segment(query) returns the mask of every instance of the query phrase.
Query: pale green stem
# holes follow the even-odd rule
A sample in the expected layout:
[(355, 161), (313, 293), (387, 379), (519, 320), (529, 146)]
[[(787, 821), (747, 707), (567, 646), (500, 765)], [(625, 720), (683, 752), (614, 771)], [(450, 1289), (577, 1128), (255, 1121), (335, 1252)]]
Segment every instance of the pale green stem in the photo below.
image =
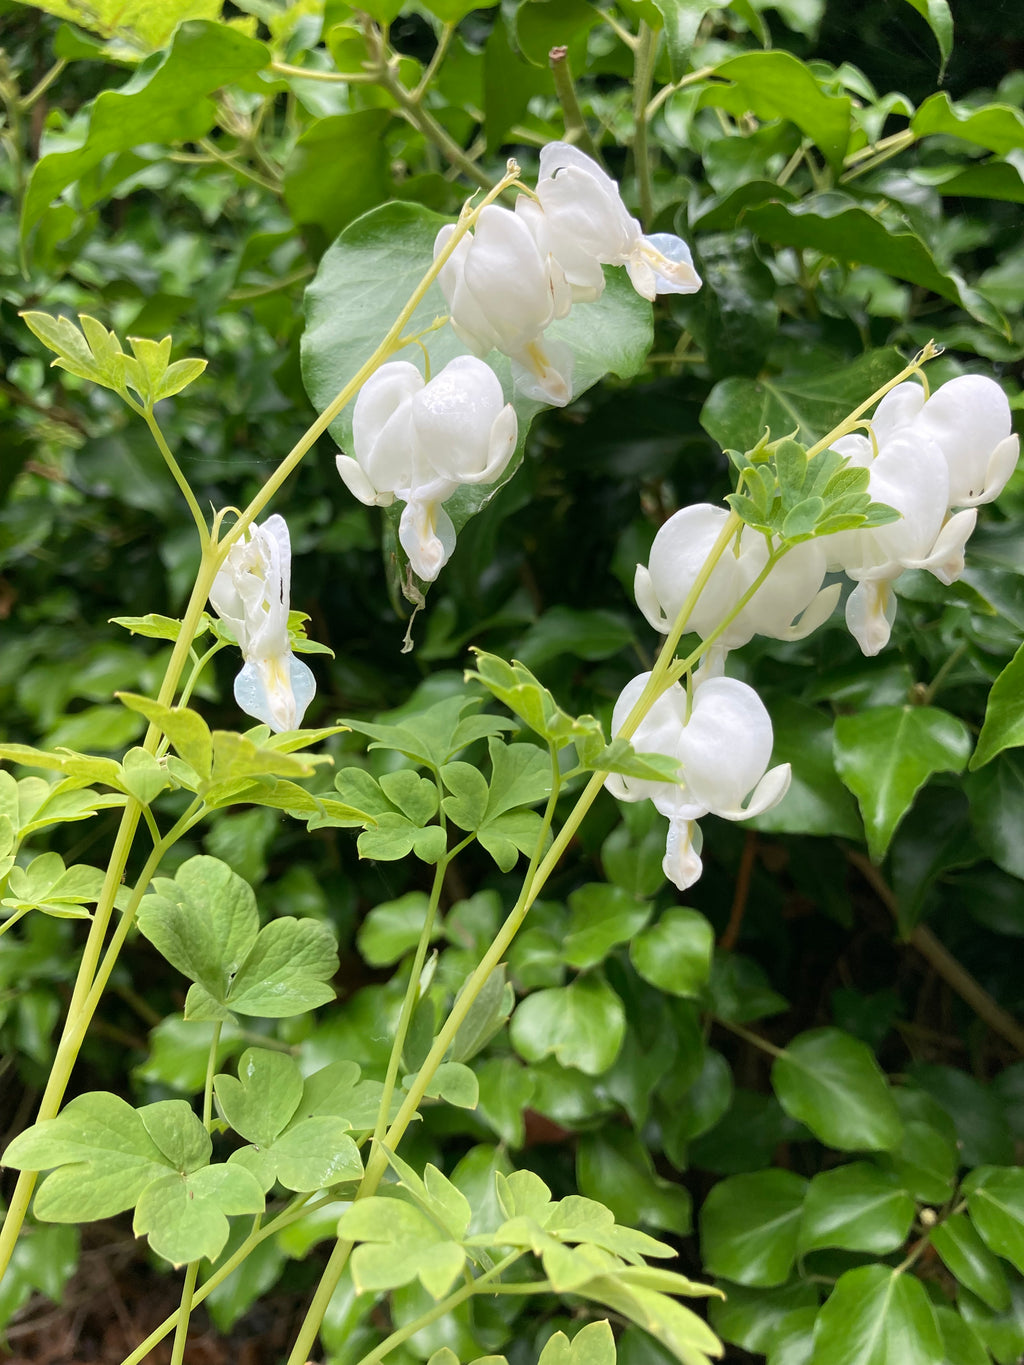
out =
[(31, 908), (27, 906), (13, 912), (9, 917), (0, 924), (0, 936), (1, 936), (28, 914)]
[(524, 1255), (523, 1251), (516, 1250), (505, 1257), (489, 1270), (474, 1278), (415, 1319), (395, 1331), (376, 1347), (358, 1361), (356, 1365), (376, 1365), (395, 1349), (417, 1332), (451, 1312), (476, 1294), (486, 1291), (493, 1293), (503, 1292), (503, 1286), (493, 1283), (501, 1273)]
[(422, 100), (446, 55), (455, 31), (455, 23), (445, 23), (443, 27), (434, 52), (428, 64), (420, 81), (411, 93), (411, 98), (418, 103)]
[[(539, 893), (564, 853), (609, 774), (597, 771), (591, 777), (543, 860), (532, 859), (520, 896), (483, 958), (464, 985), (385, 1137), (371, 1152), (356, 1198), (366, 1198), (375, 1192), (388, 1165), (384, 1148), (395, 1151), (465, 1018), (493, 970), (499, 965)], [(729, 534), (720, 534), (684, 603), (674, 629), (664, 643), (647, 686), (616, 736), (630, 738), (660, 691), (667, 685), (667, 675), (677, 642), (708, 578), (741, 522), (736, 514), (729, 514)], [(319, 1327), (344, 1268), (353, 1243), (340, 1239), (334, 1247), (286, 1365), (304, 1365), (312, 1350)], [(723, 625), (723, 630), (741, 608), (738, 604)], [(553, 799), (549, 799), (547, 819), (553, 814)], [(557, 783), (551, 797), (557, 796)]]
[(579, 147), (594, 160), (601, 162), (600, 154), (590, 134), (579, 105), (568, 57), (568, 49), (563, 46), (551, 48), (548, 59), (556, 94), (563, 112), (567, 141)]
[(664, 86), (649, 102), (646, 109), (646, 117), (649, 122), (670, 96), (683, 89), (706, 79), (715, 72), (715, 66), (705, 66), (694, 71), (672, 84)]
[(37, 102), (64, 70), (67, 64), (66, 58), (59, 58), (48, 70), (28, 93), (18, 101), (19, 110), (26, 113)]
[(437, 862), (425, 918), (416, 949), (386, 1072), (377, 1120), (373, 1135), (374, 1145), (380, 1142), (386, 1129), (402, 1054), (418, 996), (420, 976), (432, 936), (434, 923), (446, 872), (450, 859), (447, 855)]
[(279, 62), (271, 62), (269, 69), (276, 74), (284, 76), (322, 82), (344, 84), (369, 83), (379, 83), (379, 73), (375, 71), (365, 71), (344, 73), (340, 72), (318, 70), (291, 65)]
[[(308, 1203), (309, 1195), (300, 1195), (270, 1222), (254, 1230), (229, 1259), (206, 1279), (193, 1295), (193, 1307), (198, 1306), (217, 1287), (232, 1274), (261, 1242), (315, 1210), (337, 1201), (334, 1195), (325, 1195), (312, 1203)], [(169, 1316), (123, 1361), (121, 1365), (141, 1365), (149, 1354), (174, 1328), (177, 1321), (177, 1311)]]
[(632, 144), (634, 167), (637, 182), (641, 221), (645, 228), (649, 227), (653, 214), (653, 198), (648, 143), (647, 108), (650, 98), (658, 34), (645, 22), (641, 22), (638, 43), (634, 57), (633, 98), (634, 132)]
[(863, 414), (893, 388), (920, 370), (925, 363), (941, 353), (942, 348), (930, 340), (922, 350), (899, 374), (882, 386), (863, 402), (836, 427), (807, 451), (808, 459), (812, 459), (818, 454), (832, 446), (836, 440), (856, 429)]
[(908, 128), (861, 148), (844, 158), (845, 173), (839, 179), (844, 182), (907, 148), (917, 140), (917, 135)]
[(144, 406), (135, 402), (123, 391), (122, 396), (133, 411), (145, 421), (158, 448), (185, 499), (196, 525), (200, 540), (200, 546), (204, 552), (210, 543), (210, 534), (204, 517), (192, 489), (180, 468), (155, 418), (152, 406)]
[(208, 663), (218, 652), (227, 647), (227, 641), (217, 639), (213, 645), (196, 661), (191, 674), (181, 691), (177, 702), (177, 706), (186, 706), (197, 683), (203, 671)]
[[(170, 1365), (183, 1365), (188, 1329), (196, 1283), (200, 1266), (200, 1259), (196, 1259), (187, 1266), (177, 1318)], [(223, 1022), (218, 1020), (214, 1024), (208, 1056), (203, 1098), (203, 1123), (209, 1132), (211, 1127), (212, 1113), (213, 1081), (217, 1063), (218, 1049)]]
[(380, 79), (382, 86), (392, 94), (408, 122), (437, 147), (449, 162), (471, 181), (489, 192), (494, 186), (493, 182), (480, 167), (467, 156), (464, 150), (447, 132), (437, 120), (401, 82), (389, 66), (384, 71)]
[(200, 139), (199, 144), (210, 157), (227, 168), (262, 188), (276, 195), (281, 193), (282, 186), (281, 182), (274, 182), (222, 152), (210, 139)]

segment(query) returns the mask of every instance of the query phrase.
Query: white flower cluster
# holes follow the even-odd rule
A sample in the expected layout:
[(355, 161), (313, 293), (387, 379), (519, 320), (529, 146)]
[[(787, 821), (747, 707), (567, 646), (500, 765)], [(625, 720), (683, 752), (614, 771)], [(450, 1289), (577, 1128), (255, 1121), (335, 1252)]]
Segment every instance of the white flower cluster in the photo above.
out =
[[(702, 285), (685, 242), (670, 234), (643, 235), (640, 223), (627, 212), (615, 182), (588, 156), (565, 142), (554, 142), (543, 147), (535, 199), (521, 194), (513, 210), (492, 204), (482, 209), (473, 232), (463, 237), (440, 271), (439, 281), (449, 306), (453, 328), (463, 342), (480, 358), (496, 348), (511, 359), (515, 384), (526, 396), (560, 407), (572, 398), (572, 352), (564, 342), (544, 340), (544, 332), (553, 321), (567, 316), (573, 304), (597, 300), (605, 287), (602, 265), (625, 266), (636, 291), (652, 301), (658, 293), (693, 293)], [(435, 257), (456, 229), (451, 224), (441, 230), (435, 242)]]
[(892, 584), (906, 568), (926, 569), (946, 585), (955, 581), (964, 570), (964, 548), (977, 520), (976, 506), (994, 499), (1002, 491), (1018, 460), (1019, 440), (1011, 431), (1011, 416), (1007, 396), (992, 379), (967, 375), (950, 380), (927, 399), (921, 385), (909, 381), (891, 390), (880, 402), (870, 425), (870, 437), (856, 434), (839, 439), (833, 448), (869, 470), (871, 497), (900, 511), (902, 520), (872, 530), (845, 532), (826, 539), (830, 569), (842, 570), (857, 583), (846, 604), (846, 622), (866, 655), (876, 655), (888, 641), (897, 606)]
[[(416, 575), (433, 582), (453, 551), (457, 532), (443, 504), (463, 485), (491, 485), (503, 474), (516, 448), (518, 421), (495, 373), (481, 358), (495, 348), (512, 358), (515, 381), (523, 393), (552, 405), (564, 405), (572, 396), (572, 356), (567, 345), (543, 339), (549, 322), (567, 315), (574, 302), (597, 300), (604, 287), (603, 265), (625, 265), (635, 288), (649, 300), (664, 292), (690, 293), (701, 287), (686, 244), (672, 235), (645, 236), (622, 202), (617, 186), (592, 159), (563, 142), (543, 148), (536, 196), (521, 195), (514, 211), (489, 204), (478, 215), (474, 233), (463, 237), (439, 273), (455, 332), (474, 354), (457, 357), (427, 383), (415, 366), (402, 360), (382, 365), (360, 389), (353, 416), (353, 455), (337, 455), (338, 472), (353, 495), (368, 506), (403, 502), (398, 538)], [(231, 547), (209, 595), (212, 606), (234, 631), (246, 661), (235, 682), (235, 697), (242, 710), (280, 731), (298, 727), (315, 690), (312, 672), (292, 654), (287, 633), (291, 547), (285, 522), (276, 514)], [(456, 228), (450, 225), (436, 238), (435, 257)]]
[[(833, 448), (868, 470), (870, 497), (899, 511), (900, 520), (876, 528), (852, 530), (800, 543), (788, 551), (745, 605), (735, 611), (769, 560), (766, 538), (744, 526), (712, 568), (685, 626), (705, 640), (733, 613), (686, 692), (677, 682), (659, 697), (631, 737), (635, 750), (671, 756), (680, 763), (678, 783), (641, 782), (612, 775), (605, 785), (622, 800), (650, 799), (670, 821), (664, 872), (682, 890), (700, 876), (700, 833), (693, 821), (710, 812), (733, 821), (758, 814), (780, 801), (789, 786), (789, 764), (767, 771), (773, 741), (770, 717), (754, 691), (744, 683), (719, 676), (727, 653), (758, 634), (777, 639), (801, 639), (829, 618), (841, 592), (839, 581), (823, 587), (827, 572), (843, 572), (857, 584), (846, 601), (846, 622), (865, 654), (874, 655), (887, 643), (895, 612), (894, 581), (906, 568), (925, 568), (945, 583), (952, 583), (964, 569), (964, 547), (977, 519), (976, 505), (996, 498), (1015, 467), (1019, 451), (1005, 394), (992, 379), (967, 375), (947, 382), (927, 399), (921, 384), (900, 383), (881, 401), (865, 435), (845, 436)], [(657, 532), (647, 566), (637, 566), (634, 588), (637, 604), (655, 630), (669, 634), (729, 519), (726, 509), (702, 503), (678, 511)], [(627, 684), (612, 715), (615, 734), (640, 696), (649, 675), (644, 673)]]

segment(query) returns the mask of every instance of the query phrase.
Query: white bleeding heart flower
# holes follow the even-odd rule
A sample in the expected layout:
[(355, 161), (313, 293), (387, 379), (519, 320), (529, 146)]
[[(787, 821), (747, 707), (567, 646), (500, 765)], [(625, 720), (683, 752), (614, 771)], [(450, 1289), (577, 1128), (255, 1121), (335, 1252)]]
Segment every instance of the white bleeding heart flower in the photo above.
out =
[[(887, 419), (908, 409), (908, 395), (902, 393), (882, 416), (883, 441), (874, 457), (872, 443), (862, 436), (845, 437), (836, 442), (834, 448), (870, 470), (868, 490), (872, 500), (890, 506), (900, 513), (900, 520), (878, 527), (843, 532), (825, 539), (831, 567), (844, 570), (858, 585), (846, 602), (847, 625), (867, 656), (877, 654), (888, 642), (897, 607), (892, 585), (905, 569), (926, 569), (946, 585), (956, 580), (963, 571), (965, 544), (976, 524), (977, 512), (973, 506), (949, 515), (951, 501), (949, 467), (940, 446), (914, 423), (887, 426)], [(920, 389), (913, 384), (899, 389)]]
[(578, 299), (598, 297), (605, 286), (601, 264), (625, 266), (636, 291), (649, 300), (666, 293), (690, 294), (701, 288), (702, 281), (693, 266), (691, 253), (681, 238), (671, 234), (644, 235), (639, 221), (631, 216), (623, 203), (617, 185), (592, 158), (566, 142), (552, 142), (542, 148), (536, 193), (543, 209), (551, 251)]
[(908, 381), (891, 390), (881, 401), (870, 423), (880, 448), (897, 435), (934, 441), (941, 451), (949, 472), (949, 507), (971, 507), (992, 501), (1002, 490), (1016, 466), (1019, 453), (1019, 438), (1011, 432), (1011, 415), (1007, 396), (993, 379), (978, 375), (963, 375), (947, 381), (926, 399), (923, 386)]
[[(572, 352), (564, 342), (545, 342), (543, 332), (553, 320), (567, 316), (573, 297), (562, 271), (553, 267), (549, 251), (536, 240), (541, 231), (526, 200), (522, 212), (491, 204), (481, 210), (472, 234), (463, 235), (437, 277), (449, 307), (452, 325), (457, 335), (480, 358), (495, 348), (511, 358), (516, 385), (525, 395), (555, 406), (564, 406), (572, 398)], [(456, 228), (449, 224), (439, 231), (433, 249), (436, 258)]]
[(275, 514), (232, 544), (210, 590), (210, 602), (221, 619), (233, 630), (246, 662), (234, 681), (234, 697), (242, 710), (278, 732), (297, 729), (315, 692), (315, 679), (309, 667), (294, 656), (290, 646), (288, 628), (290, 589), (290, 538), (284, 518)]
[(429, 382), (407, 361), (385, 363), (361, 388), (353, 415), (353, 456), (338, 455), (337, 470), (352, 493), (365, 504), (390, 505), (396, 498), (406, 504), (399, 523), (399, 539), (417, 576), (433, 582), (453, 551), (456, 537), (454, 527), (442, 504), (463, 484), (491, 484), (503, 473), (516, 447), (517, 421), (512, 405), (506, 404), (497, 375), (482, 361), (470, 356), (457, 357)]
[[(789, 763), (768, 770), (773, 743), (771, 720), (754, 689), (736, 679), (696, 674), (690, 694), (676, 682), (658, 697), (630, 740), (637, 753), (657, 753), (679, 761), (679, 777), (676, 783), (640, 780), (612, 774), (604, 785), (619, 799), (634, 801), (650, 799), (670, 823), (663, 869), (667, 877), (683, 891), (701, 876), (700, 838), (694, 822), (709, 813), (734, 821), (755, 816), (777, 804), (787, 792), (792, 774)], [(612, 734), (616, 734), (639, 698), (651, 674), (645, 673), (629, 681), (612, 711)]]
[[(806, 541), (792, 548), (774, 567), (766, 580), (717, 640), (726, 649), (739, 647), (757, 634), (783, 639), (802, 639), (826, 619), (839, 597), (839, 585), (821, 589), (826, 567), (825, 553), (817, 541)], [(677, 512), (657, 531), (647, 566), (638, 565), (634, 582), (635, 600), (653, 628), (668, 634), (729, 517), (726, 509), (708, 504), (694, 504)], [(768, 548), (763, 536), (745, 526), (717, 561), (687, 621), (686, 628), (706, 639), (721, 623), (755, 582), (768, 560)]]

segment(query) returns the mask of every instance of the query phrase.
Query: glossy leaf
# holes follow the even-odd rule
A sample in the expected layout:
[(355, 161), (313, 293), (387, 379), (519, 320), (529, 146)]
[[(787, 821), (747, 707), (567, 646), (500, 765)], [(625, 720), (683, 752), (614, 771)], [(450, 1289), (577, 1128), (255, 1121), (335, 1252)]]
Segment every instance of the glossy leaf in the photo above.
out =
[(833, 1247), (882, 1255), (898, 1249), (907, 1238), (915, 1213), (914, 1200), (903, 1190), (897, 1178), (887, 1175), (871, 1164), (858, 1162), (821, 1173), (812, 1179), (804, 1203), (799, 1234), (799, 1245), (802, 1254), (818, 1248)]
[(510, 1036), (514, 1047), (525, 1060), (533, 1062), (553, 1054), (563, 1066), (575, 1067), (589, 1075), (599, 1075), (612, 1065), (622, 1043), (625, 1029), (625, 1017), (621, 1001), (611, 987), (597, 976), (585, 976), (564, 987), (538, 991), (521, 1001), (511, 1021)]
[(701, 1247), (705, 1271), (747, 1286), (766, 1287), (784, 1284), (788, 1278), (796, 1255), (802, 1207), (808, 1186), (805, 1180), (791, 1172), (780, 1170), (768, 1170), (733, 1176), (714, 1186), (703, 1206), (700, 1216)]
[(941, 1336), (935, 1311), (921, 1282), (911, 1275), (901, 1274), (884, 1265), (869, 1265), (843, 1273), (817, 1317), (812, 1365), (934, 1365), (943, 1358)]
[(1004, 1311), (1010, 1306), (1010, 1295), (1005, 1268), (996, 1255), (985, 1245), (968, 1216), (962, 1212), (952, 1215), (931, 1230), (930, 1242), (950, 1272), (960, 1282), (996, 1311)]
[(804, 1123), (823, 1142), (840, 1150), (884, 1150), (896, 1147), (902, 1137), (902, 1124), (885, 1078), (877, 1064), (873, 1052), (858, 1040), (834, 1028), (822, 1028), (798, 1035), (775, 1060), (772, 1069), (772, 1086), (783, 1108), (792, 1117)]
[(840, 777), (857, 798), (863, 816), (871, 855), (876, 862), (882, 858), (901, 819), (909, 808), (918, 790), (935, 772), (961, 772), (970, 754), (971, 740), (966, 727), (960, 719), (935, 707), (881, 707), (856, 715), (838, 717), (835, 723), (835, 759)]
[(1024, 1172), (1018, 1168), (982, 1166), (971, 1173), (963, 1183), (971, 1219), (991, 1251), (1009, 1260), (1024, 1274)]
[(1003, 750), (1024, 745), (1024, 646), (1022, 646), (995, 680), (988, 697), (983, 725), (970, 765), (972, 770), (982, 767)]
[(710, 973), (714, 939), (712, 928), (703, 915), (694, 910), (672, 907), (664, 912), (655, 925), (639, 933), (630, 945), (630, 958), (639, 974), (654, 986), (671, 994), (686, 997), (698, 996), (707, 982)]

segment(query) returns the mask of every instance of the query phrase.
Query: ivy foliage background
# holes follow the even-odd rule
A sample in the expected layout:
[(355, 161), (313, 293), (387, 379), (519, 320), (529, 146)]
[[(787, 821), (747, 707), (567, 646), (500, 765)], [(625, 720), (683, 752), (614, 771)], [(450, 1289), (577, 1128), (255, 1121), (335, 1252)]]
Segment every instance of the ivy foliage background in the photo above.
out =
[[(1024, 21), (1014, 5), (964, 8), (952, 35), (946, 5), (740, 0), (725, 9), (673, 0), (511, 0), (499, 5), (255, 1), (81, 8), (2, 3), (6, 214), (0, 226), (3, 457), (0, 461), (0, 739), (115, 754), (138, 741), (146, 721), (112, 694), (153, 690), (168, 646), (110, 621), (180, 611), (197, 559), (192, 526), (147, 432), (104, 391), (56, 370), (16, 314), (25, 308), (94, 315), (123, 335), (174, 336), (176, 353), (208, 357), (205, 379), (161, 407), (165, 427), (203, 506), (244, 503), (301, 433), (346, 363), (339, 345), (385, 331), (396, 311), (381, 287), (317, 341), (318, 305), (335, 239), (376, 241), (382, 277), (409, 215), (457, 213), (470, 185), (493, 182), (512, 153), (530, 174), (539, 144), (570, 132), (593, 139), (647, 227), (684, 234), (706, 283), (699, 295), (660, 302), (649, 362), (533, 423), (516, 477), (460, 530), (457, 552), (411, 627), (416, 649), (399, 654), (406, 616), (392, 530), (342, 488), (325, 439), (278, 499), (295, 547), (293, 604), (309, 614), (319, 691), (308, 724), (357, 723), (331, 741), (340, 778), (358, 768), (381, 784), (413, 765), (400, 749), (368, 749), (358, 725), (395, 724), (460, 687), (469, 644), (530, 667), (570, 713), (602, 716), (653, 649), (630, 596), (634, 567), (675, 508), (729, 491), (726, 447), (750, 448), (765, 430), (814, 441), (933, 336), (948, 348), (927, 377), (995, 372), (1021, 410), (1024, 162)], [(509, 954), (512, 1021), (471, 1055), (477, 1106), (430, 1110), (402, 1154), (436, 1164), (474, 1201), (511, 1167), (534, 1169), (558, 1196), (579, 1190), (676, 1247), (684, 1274), (714, 1276), (728, 1296), (709, 1310), (731, 1360), (842, 1365), (1010, 1364), (1024, 1354), (1024, 1040), (1019, 949), (1024, 930), (1024, 767), (1019, 709), (1024, 621), (1024, 477), (1018, 473), (969, 544), (967, 573), (951, 588), (905, 573), (892, 645), (865, 661), (838, 618), (803, 643), (753, 642), (739, 658), (773, 714), (777, 760), (794, 763), (793, 791), (751, 829), (707, 821), (704, 876), (683, 904), (662, 877), (660, 816), (603, 798)], [(293, 1049), (305, 1073), (345, 1058), (379, 1077), (424, 911), (432, 869), (380, 842), (360, 859), (353, 836), (256, 808), (228, 811), (176, 848), (167, 875), (199, 853), (218, 856), (256, 887), (263, 915), (329, 921), (342, 937), (337, 1003), (298, 1019), (227, 1024), (221, 1036), (224, 1067), (260, 1036)], [(182, 1020), (182, 982), (139, 936), (124, 958), (76, 1082), (143, 1104), (191, 1097), (201, 1088), (211, 1025)], [(63, 1009), (80, 926), (72, 915), (33, 913), (0, 942), (0, 1107), (12, 1136), (30, 1120)], [(444, 1005), (482, 953), (517, 885), (502, 859), (475, 847), (447, 872), (436, 972), (409, 1046), (424, 1055)], [(462, 1361), (499, 1350), (527, 1362), (568, 1317), (546, 1300), (469, 1303), (391, 1353), (403, 1365), (447, 1347)], [(272, 1238), (206, 1305), (226, 1333), (266, 1294), (307, 1288), (336, 1213)], [(336, 1295), (323, 1335), (331, 1365), (351, 1363), (432, 1302), (416, 1280), (392, 1290)], [(40, 1223), (0, 1291), (0, 1321), (15, 1322), (35, 1289), (58, 1298), (78, 1259), (73, 1229)], [(51, 836), (65, 864), (103, 863), (114, 812)], [(228, 667), (201, 691), (210, 724), (236, 724)], [(618, 1341), (620, 1361), (653, 1365), (669, 1357), (633, 1326)], [(53, 891), (10, 880), (8, 910)], [(489, 772), (482, 738), (467, 760)]]

